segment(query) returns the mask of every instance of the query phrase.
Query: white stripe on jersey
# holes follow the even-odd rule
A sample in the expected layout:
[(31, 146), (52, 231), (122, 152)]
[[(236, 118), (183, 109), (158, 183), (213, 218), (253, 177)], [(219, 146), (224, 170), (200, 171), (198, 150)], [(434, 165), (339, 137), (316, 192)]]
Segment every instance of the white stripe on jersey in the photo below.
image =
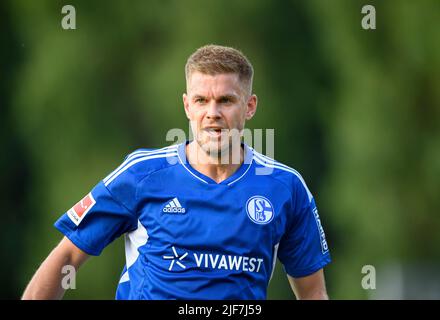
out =
[(177, 152), (173, 152), (162, 154), (150, 155), (143, 157), (142, 157), (135, 159), (128, 163), (114, 175), (109, 179), (105, 182), (104, 181), (105, 186), (108, 186), (115, 178), (135, 164), (144, 161), (152, 159), (160, 158), (164, 158), (168, 157), (177, 156)]
[(228, 185), (229, 186), (235, 183), (243, 177), (244, 177), (251, 167), (252, 166), (252, 162), (251, 162), (245, 172), (239, 177), (233, 181), (229, 182)]
[(178, 145), (173, 145), (161, 149), (145, 151), (136, 151), (128, 155), (127, 159), (124, 160), (121, 165), (111, 172), (108, 176), (103, 179), (104, 183), (105, 183), (115, 174), (128, 163), (133, 159), (142, 156), (164, 153), (164, 152), (177, 150)]
[(305, 185), (305, 182), (299, 172), (292, 168), (273, 159), (269, 157), (258, 152), (254, 151), (255, 156), (256, 155), (262, 160), (268, 163), (280, 166), (292, 171), (294, 171), (296, 174), (302, 181)]
[(269, 280), (269, 284), (273, 276), (275, 269), (277, 258), (277, 256), (279, 244), (278, 242), (274, 247), (273, 251), (273, 255), (272, 259), (273, 259), (271, 275)]
[(126, 261), (126, 265), (127, 271), (121, 276), (119, 284), (130, 280), (128, 270), (136, 261), (139, 257), (139, 253), (138, 249), (143, 246), (148, 242), (149, 237), (148, 233), (146, 229), (138, 219), (138, 228), (131, 232), (125, 234), (125, 245)]
[(192, 175), (199, 180), (205, 183), (206, 184), (208, 184), (208, 182), (194, 174), (190, 169), (188, 169), (183, 161), (180, 156), (177, 152), (178, 158), (183, 167)]
[(281, 166), (285, 168), (293, 171), (297, 173), (296, 174), (300, 176), (299, 172), (292, 168), (273, 159), (269, 157), (254, 150), (254, 154), (256, 155), (262, 160), (269, 163)]
[(313, 197), (301, 175), (295, 170), (289, 167), (268, 158), (265, 159), (255, 152), (254, 155), (254, 160), (258, 163), (267, 167), (272, 168), (280, 169), (281, 170), (292, 173), (297, 176), (300, 180), (304, 187), (307, 192), (309, 201), (311, 201)]
[(133, 158), (138, 156), (139, 155), (144, 155), (148, 154), (159, 153), (165, 151), (173, 150), (178, 148), (178, 145), (172, 145), (160, 149), (152, 150), (144, 150), (136, 151), (130, 154), (125, 161), (131, 160)]
[(146, 151), (138, 151), (134, 152), (128, 156), (120, 166), (110, 173), (107, 177), (103, 179), (104, 183), (105, 183), (114, 175), (132, 160), (141, 156), (145, 156), (150, 155), (159, 154), (171, 151), (177, 150), (177, 145), (173, 145), (175, 146), (171, 146), (156, 150)]

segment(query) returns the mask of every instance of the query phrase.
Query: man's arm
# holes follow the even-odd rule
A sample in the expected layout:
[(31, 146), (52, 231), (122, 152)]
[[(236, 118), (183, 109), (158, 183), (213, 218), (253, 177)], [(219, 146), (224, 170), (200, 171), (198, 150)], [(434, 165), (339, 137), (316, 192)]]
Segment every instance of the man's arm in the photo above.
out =
[(295, 295), (298, 300), (329, 300), (326, 290), (323, 269), (320, 270), (308, 276), (298, 278), (294, 278), (289, 275), (287, 275), (290, 284)]
[(62, 273), (62, 268), (66, 265), (71, 265), (77, 270), (88, 259), (89, 255), (84, 252), (74, 245), (68, 238), (64, 237), (55, 249), (52, 251), (39, 268), (28, 285), (22, 296), (23, 301), (24, 300), (61, 299), (66, 291), (61, 287), (62, 278), (66, 275)]

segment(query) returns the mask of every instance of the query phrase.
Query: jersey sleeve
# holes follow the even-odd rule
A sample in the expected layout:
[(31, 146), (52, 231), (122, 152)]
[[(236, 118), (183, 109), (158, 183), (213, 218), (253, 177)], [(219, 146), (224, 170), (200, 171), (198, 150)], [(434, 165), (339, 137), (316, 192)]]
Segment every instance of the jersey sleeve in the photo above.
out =
[(91, 255), (100, 255), (103, 249), (116, 238), (125, 233), (137, 229), (137, 219), (132, 211), (119, 201), (115, 197), (102, 181), (92, 189), (93, 190), (74, 206), (64, 214), (55, 222), (54, 226), (75, 244), (78, 248)]
[(283, 264), (285, 270), (291, 277), (303, 277), (311, 274), (319, 270), (329, 263), (331, 259), (325, 235), (314, 199), (301, 177), (293, 190), (292, 209), (290, 223), (287, 228), (286, 232), (280, 241), (278, 251), (278, 257)]

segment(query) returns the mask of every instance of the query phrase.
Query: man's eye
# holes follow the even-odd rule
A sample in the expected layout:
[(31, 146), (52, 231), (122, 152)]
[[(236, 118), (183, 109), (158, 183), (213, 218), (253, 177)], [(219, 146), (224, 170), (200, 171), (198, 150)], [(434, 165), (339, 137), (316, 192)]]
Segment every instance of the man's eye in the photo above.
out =
[(198, 98), (194, 101), (197, 103), (204, 103), (205, 101), (206, 100), (202, 98)]
[(232, 101), (228, 98), (223, 98), (219, 100), (221, 101), (219, 102), (224, 103), (229, 103)]

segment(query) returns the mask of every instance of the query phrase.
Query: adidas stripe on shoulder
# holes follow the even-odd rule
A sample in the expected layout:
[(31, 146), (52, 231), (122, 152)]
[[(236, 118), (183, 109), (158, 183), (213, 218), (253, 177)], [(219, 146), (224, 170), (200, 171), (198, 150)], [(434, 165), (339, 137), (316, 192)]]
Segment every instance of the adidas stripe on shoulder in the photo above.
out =
[(174, 145), (160, 149), (147, 151), (136, 151), (130, 154), (121, 165), (112, 172), (105, 178), (104, 177), (103, 181), (106, 187), (107, 186), (122, 173), (128, 169), (132, 166), (140, 162), (149, 160), (153, 159), (170, 157), (177, 156), (177, 151), (178, 145)]
[(254, 153), (254, 158), (255, 162), (259, 164), (267, 167), (270, 168), (278, 169), (284, 171), (289, 172), (295, 175), (301, 182), (307, 193), (309, 201), (313, 200), (313, 196), (307, 186), (303, 178), (298, 171), (281, 163), (262, 154), (257, 152), (254, 150), (253, 155)]

